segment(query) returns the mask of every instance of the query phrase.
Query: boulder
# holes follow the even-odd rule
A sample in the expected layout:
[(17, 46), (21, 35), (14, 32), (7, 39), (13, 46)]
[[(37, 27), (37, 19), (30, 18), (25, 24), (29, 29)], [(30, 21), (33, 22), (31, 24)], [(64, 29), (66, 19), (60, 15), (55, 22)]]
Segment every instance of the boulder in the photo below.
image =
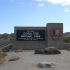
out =
[(20, 59), (20, 57), (14, 56), (8, 60), (11, 61), (15, 61)]
[(57, 48), (53, 47), (49, 47), (45, 48), (45, 53), (50, 54), (60, 54), (61, 53)]
[(44, 54), (46, 52), (44, 50), (38, 49), (39, 50), (35, 50), (35, 54)]
[(54, 64), (49, 62), (40, 62), (37, 66), (41, 68), (45, 68), (54, 67)]
[(14, 52), (23, 52), (23, 49), (19, 49)]
[(2, 50), (4, 52), (9, 52), (9, 47), (3, 47)]
[(3, 52), (8, 52), (10, 51), (8, 50), (12, 48), (12, 44), (9, 44), (1, 48)]
[(68, 51), (70, 51), (70, 48), (68, 48)]

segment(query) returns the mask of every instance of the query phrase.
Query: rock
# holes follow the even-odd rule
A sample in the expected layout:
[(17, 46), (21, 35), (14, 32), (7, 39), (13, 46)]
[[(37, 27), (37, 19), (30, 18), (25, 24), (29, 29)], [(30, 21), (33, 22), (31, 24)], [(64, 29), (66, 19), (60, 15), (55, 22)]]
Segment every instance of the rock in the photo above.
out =
[(4, 52), (9, 52), (9, 47), (3, 47), (2, 50)]
[(60, 54), (61, 53), (57, 48), (53, 47), (49, 47), (45, 48), (45, 53), (50, 54)]
[(14, 52), (23, 52), (23, 50), (21, 49), (19, 49)]
[(12, 44), (9, 44), (1, 48), (3, 52), (8, 52), (10, 51), (8, 50), (12, 48)]
[(20, 59), (20, 57), (14, 56), (8, 60), (11, 61), (15, 61)]
[(68, 48), (68, 51), (70, 51), (70, 48)]
[(54, 67), (53, 64), (54, 63), (46, 62), (40, 62), (37, 66), (41, 68), (45, 68)]
[(35, 54), (44, 54), (46, 52), (44, 50), (38, 49), (39, 50), (35, 50)]

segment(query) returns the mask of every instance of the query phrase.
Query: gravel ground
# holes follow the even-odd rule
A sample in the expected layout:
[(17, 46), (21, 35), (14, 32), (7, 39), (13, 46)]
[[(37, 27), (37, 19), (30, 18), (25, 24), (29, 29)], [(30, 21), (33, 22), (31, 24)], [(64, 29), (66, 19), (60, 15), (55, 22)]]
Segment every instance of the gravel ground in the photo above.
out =
[[(23, 52), (19, 52), (17, 53), (13, 51), (11, 51), (7, 53), (9, 55), (7, 56), (6, 57), (6, 62), (4, 64), (0, 65), (0, 70), (70, 70), (70, 51), (64, 50), (60, 50), (61, 52), (61, 54), (54, 55), (40, 54), (34, 54), (34, 50), (24, 50)], [(54, 68), (41, 68), (37, 67), (37, 64), (40, 62), (53, 62), (54, 64)], [(17, 56), (20, 57), (20, 60), (14, 61), (9, 61), (11, 62), (7, 61), (13, 56)]]

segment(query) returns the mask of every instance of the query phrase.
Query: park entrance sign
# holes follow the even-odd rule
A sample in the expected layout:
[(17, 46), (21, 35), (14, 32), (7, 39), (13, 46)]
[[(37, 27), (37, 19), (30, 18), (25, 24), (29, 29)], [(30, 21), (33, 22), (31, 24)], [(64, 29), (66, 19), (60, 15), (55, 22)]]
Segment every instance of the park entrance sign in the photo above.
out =
[(14, 41), (13, 48), (14, 50), (18, 49), (22, 49), (29, 50), (29, 49), (32, 50), (39, 49), (43, 49), (47, 47), (51, 47), (51, 46), (55, 47), (59, 49), (63, 49), (63, 23), (47, 23), (46, 26), (42, 27), (37, 27), (39, 26), (35, 27), (31, 26), (32, 27), (27, 27), (21, 26), (23, 27), (19, 26), (15, 26), (14, 29)]
[(44, 41), (45, 39), (45, 30), (17, 30), (16, 36), (16, 40), (19, 41)]

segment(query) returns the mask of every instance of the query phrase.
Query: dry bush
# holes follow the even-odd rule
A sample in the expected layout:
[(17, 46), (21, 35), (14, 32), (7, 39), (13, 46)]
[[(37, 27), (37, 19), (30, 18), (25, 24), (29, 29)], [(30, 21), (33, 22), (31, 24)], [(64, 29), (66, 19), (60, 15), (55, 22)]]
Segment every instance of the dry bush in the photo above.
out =
[(0, 53), (0, 64), (3, 64), (5, 61), (5, 56), (1, 51)]

